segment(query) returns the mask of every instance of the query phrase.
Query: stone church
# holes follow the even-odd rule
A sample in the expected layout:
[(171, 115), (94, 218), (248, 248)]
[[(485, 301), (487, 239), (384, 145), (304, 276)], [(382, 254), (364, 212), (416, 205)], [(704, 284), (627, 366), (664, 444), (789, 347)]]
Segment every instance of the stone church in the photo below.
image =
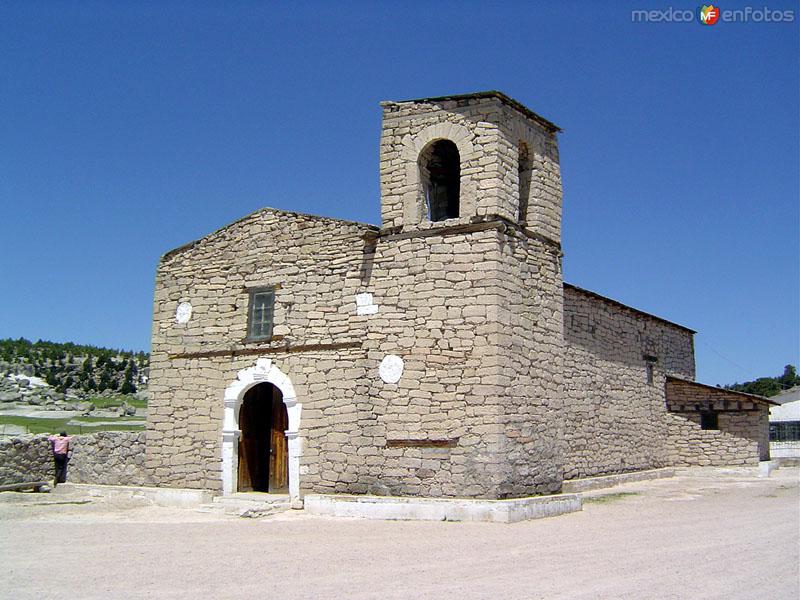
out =
[(381, 226), (265, 208), (163, 256), (158, 267), (155, 292), (146, 465), (157, 485), (206, 489), (225, 494), (244, 491), (289, 493), (297, 503), (305, 493), (504, 499), (559, 492), (565, 480), (678, 465), (753, 464), (768, 457), (768, 401), (696, 383), (692, 330), (562, 281), (561, 234), (562, 195), (556, 125), (500, 92), (492, 92), (384, 103), (380, 146)]

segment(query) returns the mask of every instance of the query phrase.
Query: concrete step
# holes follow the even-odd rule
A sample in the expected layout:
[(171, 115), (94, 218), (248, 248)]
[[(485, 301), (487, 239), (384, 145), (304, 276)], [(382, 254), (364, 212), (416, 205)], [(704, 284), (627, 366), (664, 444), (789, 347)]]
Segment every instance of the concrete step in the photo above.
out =
[(236, 493), (228, 496), (216, 496), (212, 502), (201, 505), (196, 510), (200, 512), (226, 514), (249, 518), (257, 518), (283, 512), (291, 508), (290, 495), (258, 493)]
[(662, 468), (660, 469), (646, 470), (610, 475), (600, 476), (564, 481), (562, 485), (562, 493), (574, 493), (587, 492), (593, 490), (607, 488), (626, 483), (673, 477), (675, 474), (675, 468)]
[(141, 500), (154, 505), (179, 508), (189, 508), (213, 501), (213, 497), (211, 492), (205, 490), (178, 488), (159, 488), (143, 486), (130, 486), (70, 483), (60, 483), (52, 491), (54, 495), (87, 498), (97, 498)]
[(711, 466), (687, 467), (676, 469), (676, 475), (686, 475), (696, 477), (749, 477), (758, 478), (769, 477), (772, 471), (780, 467), (780, 462), (776, 460), (762, 461), (757, 465), (747, 466), (723, 466), (719, 467)]
[(352, 517), (387, 520), (448, 521), (472, 521), (514, 523), (520, 521), (549, 517), (582, 510), (582, 500), (580, 494), (561, 494), (500, 500), (411, 497), (374, 496), (362, 495), (357, 496), (340, 494), (330, 495), (313, 494), (304, 496), (304, 510), (313, 515), (340, 517)]

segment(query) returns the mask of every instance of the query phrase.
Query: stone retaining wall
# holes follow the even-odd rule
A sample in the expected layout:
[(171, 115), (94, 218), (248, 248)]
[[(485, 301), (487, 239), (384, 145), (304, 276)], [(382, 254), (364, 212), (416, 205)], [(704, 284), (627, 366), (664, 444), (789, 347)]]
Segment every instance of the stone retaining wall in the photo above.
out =
[[(87, 483), (111, 485), (144, 485), (150, 483), (145, 473), (144, 463), (145, 432), (99, 432), (93, 434), (74, 436), (71, 444), (73, 451), (68, 467), (68, 481), (75, 483)], [(54, 468), (47, 434), (19, 436), (0, 440), (0, 485), (29, 481), (53, 480)]]

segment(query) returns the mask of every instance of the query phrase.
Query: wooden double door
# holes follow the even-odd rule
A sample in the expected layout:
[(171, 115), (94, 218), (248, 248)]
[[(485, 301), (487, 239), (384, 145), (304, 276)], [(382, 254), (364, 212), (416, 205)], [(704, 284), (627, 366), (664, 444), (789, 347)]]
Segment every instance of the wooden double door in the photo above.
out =
[(250, 491), (284, 493), (288, 491), (288, 447), (285, 432), (288, 427), (288, 415), (280, 390), (270, 383), (263, 383), (255, 386), (246, 393), (239, 411), (239, 427), (241, 434), (239, 441), (238, 466), (238, 492)]

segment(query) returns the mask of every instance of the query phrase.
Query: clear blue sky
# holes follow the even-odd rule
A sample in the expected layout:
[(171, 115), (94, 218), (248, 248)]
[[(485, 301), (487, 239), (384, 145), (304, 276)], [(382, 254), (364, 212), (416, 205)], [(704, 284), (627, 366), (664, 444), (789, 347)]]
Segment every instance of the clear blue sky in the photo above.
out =
[[(565, 280), (695, 329), (699, 380), (715, 385), (780, 373), (786, 363), (798, 364), (799, 182), (798, 18), (792, 23), (632, 23), (631, 9), (696, 9), (700, 3), (631, 2), (358, 2), (280, 3), (2, 2), (0, 17), (0, 337), (40, 338), (148, 350), (154, 276), (159, 255), (264, 206), (379, 223), (378, 145), (381, 101), (499, 89), (561, 126), (560, 145), (564, 186)], [(753, 6), (799, 10), (797, 4), (769, 0)], [(747, 6), (726, 1), (724, 10)]]

